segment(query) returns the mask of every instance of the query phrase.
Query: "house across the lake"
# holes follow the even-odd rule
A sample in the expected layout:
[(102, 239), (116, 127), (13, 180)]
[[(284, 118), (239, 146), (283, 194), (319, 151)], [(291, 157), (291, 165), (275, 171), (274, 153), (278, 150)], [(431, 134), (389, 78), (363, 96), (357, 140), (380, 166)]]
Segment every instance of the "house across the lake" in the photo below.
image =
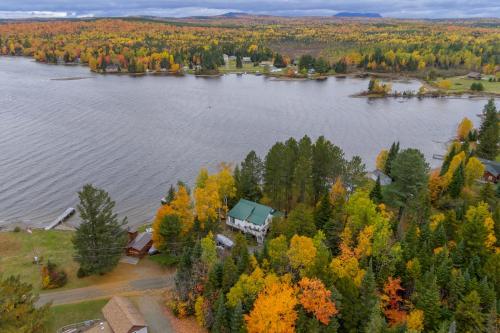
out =
[(281, 214), (271, 207), (243, 199), (242, 199), (229, 211), (226, 224), (247, 234), (253, 235), (256, 239), (258, 243), (263, 243), (266, 234), (273, 217)]

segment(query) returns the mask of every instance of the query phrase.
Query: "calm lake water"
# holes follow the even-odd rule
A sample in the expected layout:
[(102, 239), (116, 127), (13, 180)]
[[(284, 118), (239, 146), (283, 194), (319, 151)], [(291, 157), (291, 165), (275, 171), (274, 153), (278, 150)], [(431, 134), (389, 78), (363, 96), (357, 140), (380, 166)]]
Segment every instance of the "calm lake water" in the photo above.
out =
[[(2, 57), (0, 61), (0, 225), (19, 221), (40, 226), (50, 222), (67, 208), (76, 205), (78, 190), (86, 183), (92, 183), (107, 190), (116, 202), (119, 216), (128, 216), (131, 226), (151, 220), (170, 183), (174, 183), (179, 179), (192, 183), (200, 167), (214, 168), (221, 161), (240, 162), (252, 148), (263, 156), (273, 143), (291, 136), (299, 138), (306, 134), (314, 138), (323, 135), (342, 148), (347, 156), (360, 155), (371, 170), (378, 152), (398, 139), (403, 147), (414, 147), (423, 151), (432, 166), (440, 162), (432, 160), (432, 154), (443, 152), (443, 143), (452, 137), (459, 121), (466, 115), (476, 123), (486, 100), (456, 99), (367, 100), (348, 96), (367, 88), (368, 81), (363, 79), (329, 79), (323, 82), (309, 81), (273, 81), (263, 77), (227, 75), (216, 79), (197, 78), (193, 76), (177, 77), (146, 76), (142, 77), (92, 75), (85, 67), (40, 65), (28, 59)], [(419, 89), (419, 82), (394, 82), (396, 90)], [(79, 80), (53, 80), (70, 77), (86, 77)]]

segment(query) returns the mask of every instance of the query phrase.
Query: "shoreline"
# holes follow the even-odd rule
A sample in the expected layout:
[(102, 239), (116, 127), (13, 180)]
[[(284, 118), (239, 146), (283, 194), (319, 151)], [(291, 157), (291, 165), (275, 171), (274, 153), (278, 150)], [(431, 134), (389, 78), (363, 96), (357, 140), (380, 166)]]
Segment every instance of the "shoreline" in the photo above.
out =
[[(411, 98), (415, 97), (422, 98), (450, 98), (457, 97), (480, 98), (500, 98), (500, 93), (480, 91), (481, 92), (469, 91), (440, 91), (430, 83), (425, 80), (417, 73), (404, 72), (400, 73), (387, 72), (357, 71), (345, 73), (328, 73), (312, 76), (298, 76), (292, 77), (282, 74), (259, 72), (243, 72), (239, 69), (233, 71), (229, 70), (216, 73), (199, 74), (182, 71), (178, 72), (160, 71), (150, 71), (142, 73), (114, 72), (109, 72), (95, 71), (88, 69), (92, 73), (102, 75), (124, 75), (132, 77), (155, 76), (165, 76), (182, 77), (188, 75), (203, 78), (219, 78), (226, 75), (236, 75), (240, 76), (245, 75), (262, 76), (269, 80), (278, 82), (287, 81), (325, 81), (330, 77), (339, 79), (350, 78), (358, 78), (363, 79), (370, 78), (377, 78), (398, 81), (407, 81), (416, 80), (424, 87), (429, 90), (423, 94), (414, 93), (414, 95), (392, 94), (383, 95), (369, 94), (362, 92), (351, 95), (349, 97), (358, 98)], [(81, 63), (54, 63), (40, 62), (36, 60), (31, 56), (1, 55), (1, 57), (14, 58), (25, 58), (40, 64), (56, 66), (80, 66), (89, 68), (87, 64)], [(76, 77), (53, 78), (52, 81), (68, 81), (95, 78), (91, 77), (78, 76)]]

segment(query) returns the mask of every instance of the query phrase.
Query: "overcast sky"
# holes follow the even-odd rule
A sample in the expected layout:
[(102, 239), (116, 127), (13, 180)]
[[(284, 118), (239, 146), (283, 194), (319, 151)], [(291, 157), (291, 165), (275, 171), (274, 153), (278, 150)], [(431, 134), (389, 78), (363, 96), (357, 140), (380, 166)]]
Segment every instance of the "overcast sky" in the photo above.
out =
[(256, 14), (265, 14), (291, 16), (310, 15), (326, 16), (333, 15), (339, 11), (362, 12), (376, 12), (386, 17), (417, 18), (452, 18), (475, 17), (500, 17), (500, 0), (354, 0), (0, 0), (0, 18), (47, 17), (119, 16), (148, 15), (176, 17), (181, 17), (199, 15), (217, 15), (229, 12), (244, 12)]

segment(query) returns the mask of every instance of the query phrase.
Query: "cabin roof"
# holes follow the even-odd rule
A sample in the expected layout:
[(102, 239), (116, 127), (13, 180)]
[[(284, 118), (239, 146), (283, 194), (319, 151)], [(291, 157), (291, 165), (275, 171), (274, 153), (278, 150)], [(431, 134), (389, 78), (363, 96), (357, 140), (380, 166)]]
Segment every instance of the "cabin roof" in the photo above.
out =
[(500, 163), (495, 161), (479, 158), (480, 162), (485, 166), (485, 171), (488, 172), (494, 176), (497, 177), (500, 175)]
[(146, 323), (143, 317), (131, 302), (131, 301), (124, 297), (118, 296), (114, 296), (104, 307), (102, 310), (104, 317), (111, 327), (114, 333), (126, 333), (130, 332), (132, 328), (139, 328), (146, 327)]
[(380, 177), (380, 184), (383, 186), (389, 185), (392, 183), (392, 179), (387, 175), (381, 171), (377, 169), (367, 175), (373, 180), (376, 181), (378, 177), (379, 179)]
[(127, 247), (139, 251), (143, 250), (146, 245), (152, 240), (152, 233), (148, 232), (144, 232), (140, 233), (129, 243)]
[(240, 199), (240, 201), (229, 211), (228, 215), (236, 219), (249, 222), (256, 225), (264, 225), (266, 220), (271, 213), (272, 216), (275, 212), (275, 210), (268, 206), (257, 203), (244, 199)]

